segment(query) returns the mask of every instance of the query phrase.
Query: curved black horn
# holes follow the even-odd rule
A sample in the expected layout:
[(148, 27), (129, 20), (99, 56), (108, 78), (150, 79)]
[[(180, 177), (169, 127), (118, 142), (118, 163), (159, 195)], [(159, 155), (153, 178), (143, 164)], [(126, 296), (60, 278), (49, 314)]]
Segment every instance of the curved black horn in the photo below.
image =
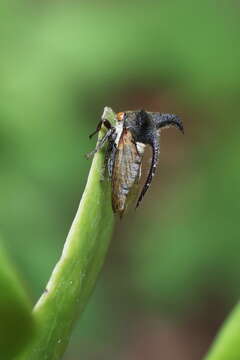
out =
[(170, 126), (174, 126), (178, 128), (183, 134), (184, 132), (184, 130), (183, 125), (181, 120), (177, 115), (173, 114), (166, 114), (156, 113), (154, 114), (153, 115), (153, 119), (156, 125), (157, 129), (158, 129)]
[(150, 168), (148, 176), (146, 181), (141, 192), (137, 202), (136, 208), (138, 207), (148, 189), (152, 181), (153, 177), (155, 174), (156, 169), (159, 157), (160, 147), (159, 143), (159, 139), (160, 138), (156, 137), (152, 139), (152, 140), (149, 144), (152, 148), (152, 159)]

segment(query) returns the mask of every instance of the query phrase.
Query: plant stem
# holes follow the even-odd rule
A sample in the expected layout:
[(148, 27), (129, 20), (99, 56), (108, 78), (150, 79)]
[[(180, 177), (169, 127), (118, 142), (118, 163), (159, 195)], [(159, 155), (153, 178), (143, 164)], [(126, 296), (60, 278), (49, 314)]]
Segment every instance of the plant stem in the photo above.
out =
[[(67, 238), (62, 255), (54, 270), (48, 283), (45, 291), (36, 305), (33, 312), (39, 330), (32, 344), (19, 359), (24, 360), (56, 360), (61, 358), (69, 341), (72, 329), (75, 322), (87, 303), (103, 264), (106, 253), (108, 248), (114, 225), (114, 217), (111, 206), (111, 185), (107, 178), (103, 179), (104, 171), (104, 150), (95, 154), (84, 193), (81, 200), (80, 205)], [(107, 107), (108, 113), (108, 118), (111, 122), (115, 115), (111, 109)]]

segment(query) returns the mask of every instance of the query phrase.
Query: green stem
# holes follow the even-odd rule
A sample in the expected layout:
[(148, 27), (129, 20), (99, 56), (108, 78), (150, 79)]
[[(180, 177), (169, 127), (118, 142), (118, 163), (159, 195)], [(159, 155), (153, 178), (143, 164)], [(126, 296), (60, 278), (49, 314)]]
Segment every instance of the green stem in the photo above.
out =
[(224, 323), (222, 328), (218, 334), (214, 342), (212, 347), (209, 352), (203, 360), (240, 360), (240, 305), (239, 303), (232, 312), (229, 317)]
[[(45, 291), (36, 305), (33, 312), (39, 330), (34, 341), (31, 345), (20, 358), (22, 360), (55, 360), (60, 359), (67, 346), (74, 323), (86, 305), (93, 289), (102, 266), (109, 244), (112, 233), (114, 222), (114, 217), (111, 206), (111, 188), (110, 183), (107, 179), (103, 180), (104, 172), (104, 151), (100, 151), (94, 157), (85, 190), (81, 200), (80, 205), (65, 244), (62, 255), (54, 270), (48, 283)], [(111, 122), (115, 115), (110, 108), (108, 110), (108, 118)]]

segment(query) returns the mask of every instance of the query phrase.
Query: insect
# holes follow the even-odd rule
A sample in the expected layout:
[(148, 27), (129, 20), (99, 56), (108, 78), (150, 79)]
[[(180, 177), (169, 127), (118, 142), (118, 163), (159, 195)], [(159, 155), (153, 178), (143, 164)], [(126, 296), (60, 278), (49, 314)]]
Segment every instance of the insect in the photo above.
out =
[(160, 151), (160, 133), (161, 129), (173, 126), (177, 127), (184, 134), (183, 126), (179, 117), (173, 114), (166, 114), (155, 112), (150, 112), (143, 110), (119, 112), (115, 116), (115, 125), (112, 125), (107, 118), (107, 111), (112, 110), (106, 107), (99, 123), (96, 129), (90, 136), (90, 138), (98, 132), (103, 125), (107, 130), (104, 136), (98, 142), (97, 147), (88, 155), (90, 156), (94, 154), (98, 151), (108, 142), (106, 154), (106, 166), (112, 187), (112, 205), (113, 211), (122, 217), (131, 201), (137, 197), (141, 175), (142, 162), (145, 148), (148, 144), (152, 150), (152, 157), (151, 164), (147, 178), (136, 203), (136, 207), (138, 207), (149, 187), (152, 181), (158, 163)]

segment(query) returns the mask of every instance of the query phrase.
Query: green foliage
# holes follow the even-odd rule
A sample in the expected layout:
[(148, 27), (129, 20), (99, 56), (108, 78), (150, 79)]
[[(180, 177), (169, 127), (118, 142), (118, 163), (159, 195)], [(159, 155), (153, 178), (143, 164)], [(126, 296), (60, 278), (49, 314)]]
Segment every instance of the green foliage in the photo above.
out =
[(240, 308), (239, 303), (225, 322), (222, 328), (213, 344), (213, 345), (204, 360), (234, 360), (239, 359), (240, 354), (239, 347), (240, 320)]
[(1, 246), (0, 253), (0, 287), (1, 291), (0, 302), (0, 345), (1, 359), (10, 360), (30, 342), (34, 331), (34, 325), (31, 313), (31, 308), (30, 303), (16, 274), (8, 260)]
[[(115, 252), (111, 255), (109, 269), (86, 312), (81, 328), (77, 330), (72, 349), (87, 347), (89, 351), (97, 345), (101, 349), (109, 345), (109, 331), (113, 343), (113, 331), (116, 339), (123, 339), (129, 319), (126, 314), (134, 313), (137, 303), (144, 318), (150, 309), (157, 319), (162, 314), (177, 318), (182, 314), (194, 314), (209, 295), (222, 301), (229, 306), (239, 298), (239, 253), (240, 249), (238, 220), (239, 208), (239, 113), (238, 109), (240, 72), (239, 17), (236, 4), (231, 2), (219, 6), (208, 0), (197, 2), (183, 1), (139, 1), (137, 7), (135, 2), (87, 4), (80, 2), (23, 2), (12, 1), (11, 6), (0, 0), (1, 57), (0, 62), (0, 158), (1, 162), (0, 193), (1, 200), (0, 217), (7, 248), (23, 272), (35, 300), (39, 296), (59, 255), (79, 197), (83, 191), (89, 164), (83, 156), (91, 147), (87, 136), (98, 121), (97, 117), (106, 103), (118, 110), (144, 107), (150, 110), (171, 111), (182, 114), (187, 134), (179, 143), (177, 136), (163, 133), (159, 174), (140, 209), (124, 220), (116, 234)], [(122, 343), (116, 341), (114, 350), (121, 350)], [(117, 310), (110, 311), (108, 304), (117, 304)]]

